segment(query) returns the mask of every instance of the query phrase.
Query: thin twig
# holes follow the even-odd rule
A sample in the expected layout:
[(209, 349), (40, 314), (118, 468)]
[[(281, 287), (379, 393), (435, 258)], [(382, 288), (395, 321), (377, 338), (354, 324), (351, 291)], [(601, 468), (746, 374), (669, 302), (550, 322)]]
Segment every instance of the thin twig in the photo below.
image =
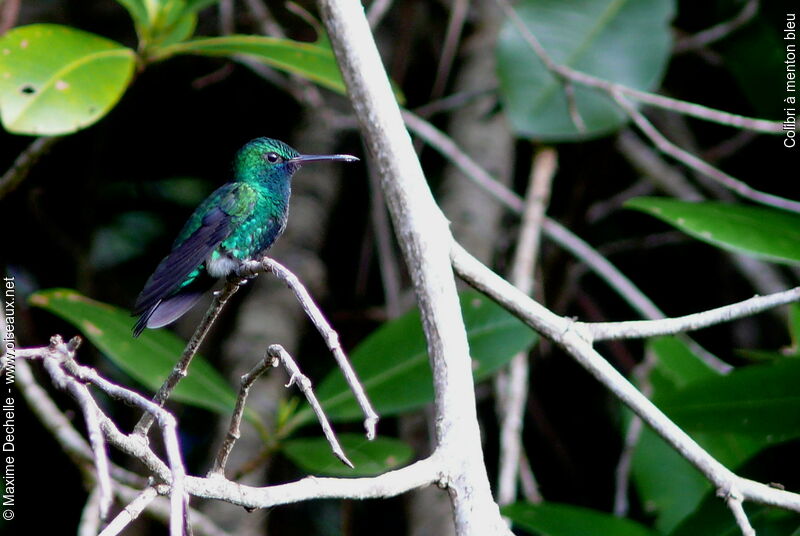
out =
[(0, 28), (0, 35), (2, 35), (13, 27), (17, 22), (20, 10), (21, 0), (5, 0), (5, 2), (0, 2)]
[(720, 23), (700, 32), (680, 40), (674, 46), (673, 51), (677, 54), (698, 50), (726, 37), (750, 21), (757, 13), (759, 9), (759, 0), (748, 0), (739, 13), (733, 18), (727, 21)]
[(634, 89), (596, 77), (557, 63), (552, 59), (533, 33), (526, 26), (508, 0), (496, 0), (530, 47), (544, 64), (546, 68), (559, 78), (566, 79), (576, 83), (604, 91), (610, 95), (620, 93), (644, 103), (701, 119), (738, 128), (773, 134), (782, 132), (782, 126), (781, 122), (751, 118), (714, 109), (700, 105)]
[(743, 536), (756, 536), (756, 532), (750, 523), (746, 513), (743, 507), (743, 499), (741, 495), (732, 490), (728, 490), (724, 495), (724, 499), (726, 504), (731, 511), (736, 522)]
[(757, 190), (706, 162), (700, 158), (672, 143), (660, 132), (619, 92), (612, 92), (612, 97), (628, 114), (639, 128), (660, 150), (693, 169), (705, 175), (741, 196), (754, 202), (787, 210), (800, 213), (800, 202), (792, 200)]
[(800, 286), (792, 289), (764, 296), (756, 296), (743, 301), (713, 309), (680, 317), (666, 318), (655, 320), (616, 322), (577, 323), (584, 329), (593, 341), (646, 338), (688, 332), (753, 315), (766, 310), (800, 300)]
[[(72, 386), (77, 384), (84, 389), (86, 383), (92, 384), (110, 396), (153, 414), (161, 429), (169, 465), (169, 477), (163, 480), (170, 483), (171, 516), (170, 521), (170, 536), (183, 536), (185, 524), (184, 514), (187, 507), (187, 497), (185, 491), (185, 471), (178, 442), (174, 417), (162, 408), (136, 393), (114, 384), (103, 378), (93, 369), (79, 365), (74, 360), (74, 352), (79, 340), (76, 338), (65, 344), (59, 336), (53, 336), (50, 347), (33, 349), (18, 352), (18, 357), (42, 358), (46, 369), (50, 375), (54, 384), (66, 390), (75, 396), (75, 390)], [(122, 435), (113, 422), (97, 408), (96, 414), (99, 419), (99, 425), (107, 441), (112, 436)], [(139, 449), (144, 440), (140, 435), (131, 434), (140, 442)], [(81, 397), (76, 399), (80, 404), (88, 399)], [(89, 397), (88, 402), (95, 407), (94, 400)]]
[(17, 188), (22, 181), (27, 177), (30, 170), (41, 157), (50, 150), (53, 145), (61, 138), (59, 137), (39, 137), (34, 140), (16, 159), (13, 164), (0, 179), (0, 199), (1, 199)]
[(77, 536), (97, 536), (100, 531), (100, 502), (101, 492), (99, 486), (95, 486), (91, 489), (83, 509), (81, 515), (77, 530)]
[(380, 22), (391, 7), (394, 0), (373, 0), (367, 13), (367, 18), (372, 29), (375, 29)]
[[(516, 498), (522, 448), (521, 436), (527, 395), (529, 370), (527, 352), (521, 352), (513, 357), (507, 370), (498, 375), (495, 381), (496, 395), (499, 399), (498, 410), (500, 422), (497, 500), (500, 505), (511, 504)], [(547, 148), (537, 151), (532, 164), (532, 170), (515, 254), (512, 264), (511, 282), (524, 293), (530, 294), (534, 287), (534, 276), (546, 206), (549, 200), (552, 180), (556, 170), (557, 158), (555, 150)]]
[(430, 96), (431, 100), (439, 98), (444, 92), (451, 70), (456, 51), (458, 46), (468, 10), (470, 4), (469, 0), (454, 0), (451, 4), (450, 13), (443, 46)]
[(400, 296), (401, 291), (400, 264), (393, 246), (391, 226), (385, 205), (374, 163), (368, 159), (368, 174), (370, 190), (370, 214), (377, 247), (378, 260), (383, 288), (387, 314), (390, 319), (402, 314)]
[(591, 347), (591, 337), (585, 326), (554, 314), (517, 289), (474, 258), (456, 243), (450, 252), (454, 268), (463, 279), (498, 303), (531, 327), (560, 346), (597, 379), (622, 402), (638, 415), (683, 457), (693, 465), (721, 492), (728, 493), (736, 488), (744, 499), (800, 512), (800, 494), (777, 490), (763, 484), (739, 477), (716, 460), (659, 410), (654, 404), (598, 353)]
[(109, 464), (105, 441), (100, 427), (99, 418), (101, 412), (93, 398), (84, 384), (77, 382), (71, 377), (63, 373), (62, 367), (66, 368), (82, 340), (76, 336), (65, 345), (60, 338), (53, 337), (48, 353), (61, 359), (44, 359), (42, 363), (56, 386), (60, 389), (67, 392), (75, 399), (82, 411), (87, 430), (95, 467), (98, 495), (99, 516), (104, 519), (112, 505), (113, 495), (109, 470)]
[[(212, 326), (230, 297), (246, 282), (247, 278), (234, 277), (226, 282), (225, 286), (220, 290), (214, 293), (214, 298), (201, 321), (186, 346), (179, 360), (154, 396), (152, 400), (157, 406), (162, 407), (180, 381), (187, 375), (189, 365)], [(152, 412), (146, 412), (135, 426), (133, 433), (146, 436), (155, 418)]]
[(136, 519), (159, 494), (154, 486), (148, 486), (132, 501), (123, 508), (119, 513), (105, 528), (98, 536), (115, 536), (121, 533), (130, 523)]
[(273, 366), (273, 358), (264, 358), (241, 378), (239, 391), (226, 436), (215, 458), (214, 463), (207, 476), (218, 476), (223, 475), (227, 461), (235, 443), (240, 437), (240, 426), (245, 407), (248, 394), (251, 387), (260, 376), (269, 368)]
[[(653, 302), (610, 262), (587, 243), (553, 219), (546, 218), (543, 224), (543, 230), (546, 236), (574, 255), (611, 286), (617, 293), (645, 318), (661, 318), (665, 316)], [(402, 114), (409, 128), (447, 158), (471, 180), (492, 197), (499, 201), (516, 214), (521, 214), (523, 210), (523, 201), (517, 194), (495, 179), (453, 142), (451, 138), (417, 116), (407, 111)]]
[[(628, 492), (634, 455), (643, 429), (643, 422), (640, 416), (633, 414), (624, 437), (623, 447), (615, 471), (615, 490), (613, 511), (615, 516), (622, 517), (627, 515), (629, 507)], [(643, 361), (633, 368), (632, 376), (640, 390), (646, 397), (652, 398), (653, 388), (650, 376), (658, 361), (654, 352), (648, 352)]]
[(578, 131), (582, 133), (587, 130), (586, 124), (581, 115), (577, 103), (574, 84), (566, 79), (563, 83), (564, 94), (566, 99), (568, 112), (572, 122)]
[(245, 263), (244, 270), (252, 270), (259, 267), (272, 273), (286, 284), (294, 293), (309, 318), (325, 341), (341, 369), (365, 416), (364, 425), (368, 440), (374, 439), (376, 432), (376, 426), (379, 419), (370, 402), (363, 387), (342, 348), (338, 334), (330, 325), (305, 287), (293, 273), (275, 260), (265, 256), (259, 262)]
[(270, 346), (267, 351), (268, 357), (281, 363), (289, 374), (289, 381), (285, 387), (296, 385), (304, 395), (318, 418), (324, 434), (330, 445), (335, 456), (350, 468), (354, 467), (352, 463), (347, 457), (338, 441), (334, 432), (322, 408), (313, 391), (311, 382), (300, 370), (296, 363), (288, 352), (280, 345), (275, 344)]

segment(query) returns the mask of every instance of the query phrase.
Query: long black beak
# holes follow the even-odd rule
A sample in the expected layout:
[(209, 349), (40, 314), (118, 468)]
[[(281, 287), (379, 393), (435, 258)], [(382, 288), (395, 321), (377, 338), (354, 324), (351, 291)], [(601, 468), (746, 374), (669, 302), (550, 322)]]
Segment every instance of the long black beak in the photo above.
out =
[(351, 155), (341, 154), (336, 154), (332, 155), (300, 155), (289, 160), (289, 162), (302, 163), (318, 161), (335, 161), (354, 162), (359, 161), (359, 158)]

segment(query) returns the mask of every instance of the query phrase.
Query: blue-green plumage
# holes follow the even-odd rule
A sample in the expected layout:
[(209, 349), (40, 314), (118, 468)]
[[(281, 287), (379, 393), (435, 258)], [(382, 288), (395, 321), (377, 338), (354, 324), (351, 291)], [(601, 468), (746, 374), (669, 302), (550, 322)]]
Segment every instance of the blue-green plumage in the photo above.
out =
[(355, 157), (348, 155), (302, 155), (284, 143), (270, 138), (256, 138), (238, 151), (234, 160), (233, 179), (213, 192), (193, 213), (174, 242), (170, 253), (160, 263), (137, 298), (133, 313), (140, 316), (133, 330), (134, 336), (138, 336), (145, 327), (156, 328), (169, 324), (181, 316), (220, 278), (226, 276), (237, 268), (242, 261), (262, 256), (283, 232), (287, 222), (292, 175), (306, 162), (325, 160), (356, 161)]

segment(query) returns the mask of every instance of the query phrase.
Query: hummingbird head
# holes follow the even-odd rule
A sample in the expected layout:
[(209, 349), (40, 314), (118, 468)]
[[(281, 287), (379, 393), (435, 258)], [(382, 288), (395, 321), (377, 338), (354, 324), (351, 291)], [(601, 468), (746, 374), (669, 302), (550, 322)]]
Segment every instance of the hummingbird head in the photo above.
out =
[(291, 177), (304, 163), (318, 161), (341, 161), (352, 162), (360, 160), (354, 156), (341, 154), (327, 155), (307, 155), (301, 154), (291, 147), (283, 142), (272, 138), (261, 137), (250, 141), (238, 151), (234, 161), (234, 172), (238, 180), (259, 179), (267, 178), (273, 180), (280, 179), (288, 181)]

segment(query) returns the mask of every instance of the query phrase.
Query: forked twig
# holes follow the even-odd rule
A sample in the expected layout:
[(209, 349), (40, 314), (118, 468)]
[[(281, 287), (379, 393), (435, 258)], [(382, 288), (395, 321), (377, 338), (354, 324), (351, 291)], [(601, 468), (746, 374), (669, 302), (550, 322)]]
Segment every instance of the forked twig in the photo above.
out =
[(376, 432), (376, 425), (379, 419), (370, 402), (364, 389), (343, 350), (337, 333), (330, 325), (299, 278), (284, 266), (273, 259), (265, 256), (261, 261), (254, 261), (247, 263), (243, 266), (243, 272), (254, 271), (260, 268), (269, 271), (285, 283), (293, 292), (300, 302), (304, 310), (325, 341), (329, 349), (333, 354), (365, 416), (364, 425), (368, 440), (374, 439)]

